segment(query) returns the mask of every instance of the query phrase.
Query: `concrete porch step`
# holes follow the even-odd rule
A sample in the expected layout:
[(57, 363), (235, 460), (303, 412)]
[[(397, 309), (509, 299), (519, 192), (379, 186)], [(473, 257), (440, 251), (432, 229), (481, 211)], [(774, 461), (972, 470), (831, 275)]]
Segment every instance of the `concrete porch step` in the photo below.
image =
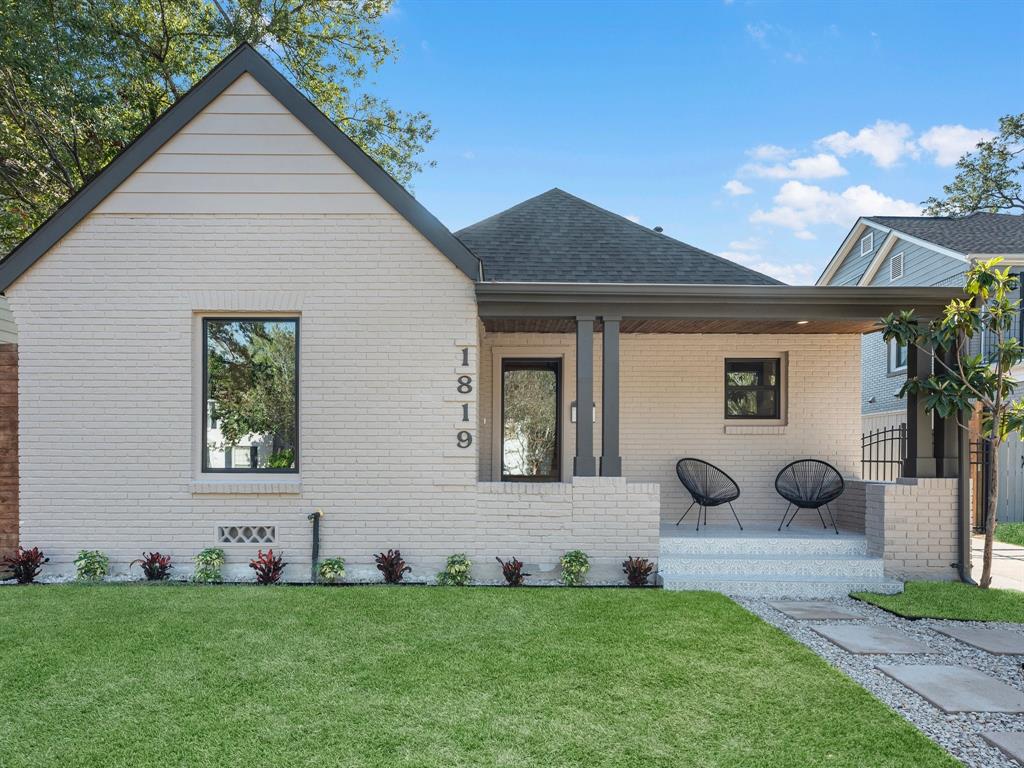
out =
[(808, 576), (843, 578), (853, 581), (882, 579), (884, 575), (883, 559), (857, 555), (827, 556), (823, 555), (761, 554), (701, 555), (667, 555), (663, 553), (659, 561), (658, 570), (663, 576), (708, 577), (746, 575), (751, 579), (767, 577)]
[(706, 535), (702, 533), (692, 535), (661, 535), (660, 548), (662, 558), (674, 555), (720, 556), (737, 555), (787, 555), (808, 556), (817, 554), (827, 556), (866, 556), (866, 538), (861, 535), (793, 535), (777, 534), (727, 535), (712, 533)]
[(873, 592), (887, 594), (896, 594), (903, 591), (903, 582), (886, 579), (851, 580), (844, 578), (833, 578), (814, 576), (763, 579), (755, 576), (739, 575), (728, 577), (721, 576), (677, 575), (664, 575), (662, 588), (672, 591), (713, 591), (739, 597), (780, 598), (801, 598), (808, 599), (845, 596), (852, 592)]

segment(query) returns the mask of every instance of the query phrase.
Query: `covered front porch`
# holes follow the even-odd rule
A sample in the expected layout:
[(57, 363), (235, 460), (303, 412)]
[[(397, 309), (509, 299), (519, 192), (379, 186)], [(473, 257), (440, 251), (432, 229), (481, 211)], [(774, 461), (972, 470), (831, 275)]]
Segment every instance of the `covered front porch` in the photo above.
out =
[[(657, 541), (662, 576), (669, 585), (670, 558), (689, 553), (717, 554), (719, 576), (735, 563), (730, 548), (749, 555), (768, 554), (788, 536), (792, 556), (810, 558), (819, 552), (850, 567), (848, 575), (881, 574), (881, 565), (852, 561), (884, 556), (871, 550), (868, 488), (860, 479), (860, 339), (884, 314), (913, 306), (922, 317), (934, 316), (955, 292), (931, 288), (887, 289), (743, 286), (543, 284), (482, 283), (477, 288), (480, 317), (479, 476), (484, 483), (590, 482), (588, 487), (601, 488), (601, 478), (625, 480), (626, 487), (653, 488), (657, 495), (657, 519), (632, 521)], [(554, 402), (551, 412), (555, 454), (543, 464), (545, 477), (519, 476), (510, 465), (509, 382), (523, 365), (551, 371)], [(775, 492), (775, 476), (788, 462), (806, 458), (825, 460), (843, 475), (849, 489), (832, 507), (840, 534), (823, 529), (815, 511), (804, 510), (780, 533), (776, 529), (788, 504)], [(727, 505), (708, 511), (708, 529), (695, 530), (695, 512), (679, 528), (674, 525), (693, 500), (676, 477), (675, 464), (682, 457), (702, 458), (729, 473), (741, 490), (734, 507), (745, 529), (741, 534)], [(939, 424), (933, 440), (931, 420), (918, 403), (908, 403), (912, 454), (904, 473), (908, 479), (957, 476), (956, 431)], [(752, 396), (732, 385), (729, 370), (767, 370)], [(755, 572), (759, 578), (800, 566), (783, 557)], [(630, 535), (611, 521), (606, 536), (622, 541), (623, 557), (630, 553)]]

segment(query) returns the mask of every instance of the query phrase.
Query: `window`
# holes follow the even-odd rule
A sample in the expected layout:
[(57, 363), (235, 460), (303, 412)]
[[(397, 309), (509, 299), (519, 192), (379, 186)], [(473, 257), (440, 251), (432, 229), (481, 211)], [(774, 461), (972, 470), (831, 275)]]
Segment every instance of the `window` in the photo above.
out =
[(780, 358), (769, 359), (726, 359), (725, 364), (725, 418), (730, 419), (780, 419), (780, 401), (781, 397), (780, 372)]
[(904, 273), (904, 252), (901, 251), (893, 256), (890, 262), (890, 281), (894, 281), (902, 277)]
[(860, 255), (868, 255), (873, 249), (873, 232), (868, 232), (860, 241)]
[(560, 481), (561, 423), (560, 405), (561, 399), (561, 361), (557, 359), (504, 359), (502, 363), (502, 389), (501, 393), (502, 427), (502, 464), (501, 475), (503, 481)]
[(299, 324), (297, 318), (204, 318), (202, 322), (203, 344), (203, 415), (202, 472), (250, 472), (275, 473), (298, 472), (298, 368)]
[(888, 355), (889, 361), (888, 370), (890, 374), (905, 372), (907, 368), (908, 351), (908, 347), (898, 344), (894, 339), (888, 343)]

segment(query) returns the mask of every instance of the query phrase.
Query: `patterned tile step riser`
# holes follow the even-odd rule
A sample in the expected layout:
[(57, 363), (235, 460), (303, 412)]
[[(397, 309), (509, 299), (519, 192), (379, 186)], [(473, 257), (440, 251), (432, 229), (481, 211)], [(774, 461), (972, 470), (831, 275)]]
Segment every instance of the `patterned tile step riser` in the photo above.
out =
[(672, 555), (660, 557), (658, 568), (663, 575), (704, 576), (748, 576), (752, 578), (774, 576), (813, 576), (843, 578), (851, 580), (863, 580), (882, 579), (884, 575), (884, 561), (879, 558), (817, 558), (746, 556), (720, 558), (714, 557), (688, 557)]
[(737, 537), (700, 538), (692, 537), (664, 537), (660, 538), (660, 549), (662, 557), (678, 554), (689, 554), (707, 556), (745, 554), (786, 555), (816, 555), (833, 556), (866, 555), (866, 540), (862, 537), (836, 537), (832, 539), (821, 537), (812, 538), (772, 537), (741, 538)]
[(887, 594), (896, 594), (903, 590), (902, 582), (887, 581), (781, 581), (693, 579), (684, 579), (665, 577), (663, 588), (672, 591), (713, 591), (739, 597), (812, 599), (846, 597), (852, 592), (866, 591)]

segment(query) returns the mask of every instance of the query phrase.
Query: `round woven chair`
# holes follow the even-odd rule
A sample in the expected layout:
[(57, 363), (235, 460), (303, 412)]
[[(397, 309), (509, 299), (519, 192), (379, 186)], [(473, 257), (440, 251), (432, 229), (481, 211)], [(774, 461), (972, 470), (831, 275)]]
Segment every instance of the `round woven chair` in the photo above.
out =
[(740, 489), (733, 479), (722, 470), (707, 462), (694, 458), (683, 458), (677, 462), (676, 471), (680, 481), (694, 500), (676, 524), (680, 524), (694, 505), (698, 505), (697, 526), (698, 532), (700, 527), (701, 510), (704, 514), (704, 522), (707, 526), (707, 508), (729, 504), (740, 530), (744, 530), (731, 502), (740, 496)]
[[(826, 506), (832, 524), (837, 536), (839, 532), (828, 504), (844, 492), (844, 480), (840, 473), (831, 465), (821, 460), (807, 459), (792, 462), (786, 466), (778, 473), (775, 483), (776, 491), (789, 503), (778, 528), (781, 532), (784, 522), (787, 528), (801, 509), (813, 509), (817, 511), (823, 527), (828, 529), (819, 508)], [(788, 521), (789, 509), (796, 507)]]

